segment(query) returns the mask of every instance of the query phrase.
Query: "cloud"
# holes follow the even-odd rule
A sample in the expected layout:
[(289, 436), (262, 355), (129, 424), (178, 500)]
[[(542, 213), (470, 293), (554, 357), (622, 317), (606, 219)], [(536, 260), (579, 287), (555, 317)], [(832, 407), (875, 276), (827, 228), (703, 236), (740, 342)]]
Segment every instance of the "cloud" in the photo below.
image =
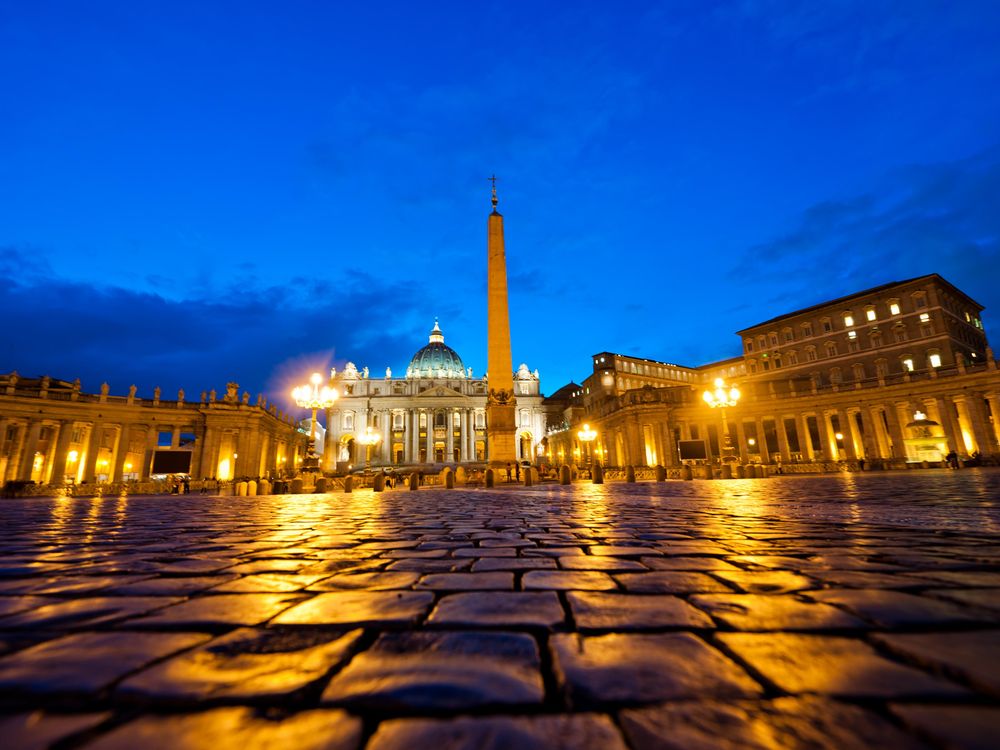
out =
[(184, 387), (188, 399), (198, 398), (202, 390), (221, 389), (231, 379), (253, 393), (266, 392), (280, 400), (290, 387), (288, 381), (367, 352), (378, 352), (381, 365), (407, 362), (427, 326), (425, 305), (412, 285), (384, 280), (356, 271), (337, 284), (300, 279), (289, 285), (246, 290), (231, 288), (213, 298), (169, 299), (156, 294), (117, 287), (97, 287), (56, 277), (32, 250), (8, 246), (0, 249), (0, 268), (9, 284), (0, 300), (0, 316), (5, 322), (3, 371), (17, 370), (24, 376), (48, 375), (69, 381), (79, 376), (85, 389), (94, 393), (105, 380), (115, 393), (124, 393), (133, 382), (142, 394), (149, 394), (160, 385), (166, 398)]
[(890, 172), (865, 195), (817, 203), (804, 211), (791, 231), (750, 248), (730, 274), (731, 280), (753, 279), (755, 290), (769, 290), (768, 308), (797, 297), (800, 307), (879, 284), (937, 272), (987, 307), (988, 321), (1000, 304), (1000, 292), (990, 277), (1000, 263), (1000, 213), (996, 209), (996, 196), (1000, 194), (1000, 145), (970, 157), (946, 163), (908, 165)]

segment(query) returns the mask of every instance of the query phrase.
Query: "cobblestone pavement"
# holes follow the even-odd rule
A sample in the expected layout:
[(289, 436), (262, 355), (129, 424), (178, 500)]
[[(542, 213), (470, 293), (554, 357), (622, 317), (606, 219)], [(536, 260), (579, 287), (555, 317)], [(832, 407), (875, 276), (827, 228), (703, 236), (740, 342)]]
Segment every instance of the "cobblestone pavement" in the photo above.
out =
[(601, 748), (996, 748), (1000, 724), (1000, 470), (939, 471), (744, 480), (435, 490), (250, 498), (193, 496), (32, 499), (0, 503), (0, 745), (6, 748), (368, 748)]

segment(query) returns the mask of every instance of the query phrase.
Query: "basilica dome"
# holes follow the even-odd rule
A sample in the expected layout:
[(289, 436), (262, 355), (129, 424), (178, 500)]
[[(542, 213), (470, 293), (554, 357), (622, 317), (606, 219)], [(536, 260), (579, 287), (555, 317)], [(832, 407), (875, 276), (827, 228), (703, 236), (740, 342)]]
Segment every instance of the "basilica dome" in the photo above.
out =
[(444, 336), (436, 320), (429, 337), (429, 343), (416, 352), (412, 358), (406, 372), (406, 378), (466, 378), (466, 373), (461, 359), (455, 351), (444, 343)]

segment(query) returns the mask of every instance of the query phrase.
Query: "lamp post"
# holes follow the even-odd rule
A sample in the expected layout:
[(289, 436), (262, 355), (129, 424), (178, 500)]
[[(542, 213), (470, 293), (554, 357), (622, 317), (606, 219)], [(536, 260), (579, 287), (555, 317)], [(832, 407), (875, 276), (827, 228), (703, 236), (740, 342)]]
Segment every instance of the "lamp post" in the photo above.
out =
[(365, 469), (367, 473), (370, 469), (370, 455), (372, 446), (378, 443), (381, 439), (381, 435), (377, 432), (369, 425), (363, 434), (359, 435), (356, 439), (361, 444), (366, 446), (366, 458)]
[(714, 382), (715, 390), (706, 390), (703, 394), (703, 400), (712, 408), (718, 408), (721, 412), (723, 433), (720, 448), (723, 455), (719, 457), (723, 461), (727, 458), (726, 454), (732, 450), (732, 444), (729, 432), (725, 408), (736, 406), (741, 396), (740, 391), (734, 386), (727, 388), (723, 378), (717, 378)]
[(327, 386), (319, 387), (323, 377), (318, 373), (313, 373), (310, 379), (310, 385), (304, 385), (294, 388), (292, 392), (292, 398), (299, 407), (311, 409), (311, 427), (307, 461), (304, 468), (314, 468), (318, 470), (318, 458), (315, 452), (315, 447), (317, 416), (317, 409), (328, 409), (333, 406), (338, 396), (337, 390)]
[(592, 452), (592, 444), (598, 435), (597, 431), (590, 428), (588, 423), (584, 423), (583, 427), (577, 434), (578, 438), (586, 447), (586, 457), (588, 472), (591, 472)]

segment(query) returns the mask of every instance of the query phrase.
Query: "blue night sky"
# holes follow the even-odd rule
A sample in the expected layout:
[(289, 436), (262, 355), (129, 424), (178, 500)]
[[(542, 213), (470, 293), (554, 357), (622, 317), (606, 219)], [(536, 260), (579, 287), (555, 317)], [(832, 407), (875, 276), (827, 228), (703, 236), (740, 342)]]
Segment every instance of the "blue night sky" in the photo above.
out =
[(438, 316), (448, 342), (479, 375), (485, 370), (485, 265), (490, 173), (496, 173), (506, 232), (514, 362), (540, 369), (546, 394), (590, 371), (590, 355), (603, 349), (695, 366), (740, 353), (736, 330), (785, 312), (896, 279), (938, 272), (986, 306), (987, 335), (998, 332), (1000, 216), (1000, 3), (989, 1), (688, 2), (570, 3), (101, 2), (6, 2), (0, 9), (0, 276), (0, 370), (81, 380), (88, 392), (107, 379), (114, 393), (186, 390), (190, 397), (234, 379), (245, 389), (278, 397), (313, 370), (352, 361), (380, 376), (388, 364), (399, 376)]

